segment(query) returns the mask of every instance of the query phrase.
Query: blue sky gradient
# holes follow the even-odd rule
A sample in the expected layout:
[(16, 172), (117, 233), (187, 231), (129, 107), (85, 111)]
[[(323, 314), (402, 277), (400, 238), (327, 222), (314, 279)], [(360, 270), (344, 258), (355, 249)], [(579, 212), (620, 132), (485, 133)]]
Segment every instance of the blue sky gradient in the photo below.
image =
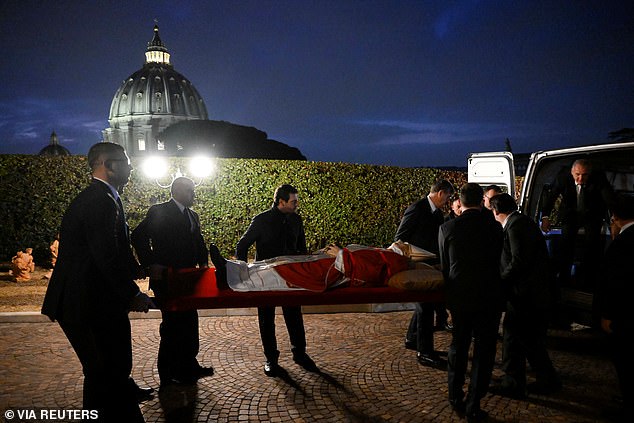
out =
[(157, 18), (161, 37), (171, 54), (174, 68), (191, 80), (205, 101), (210, 118), (258, 128), (274, 139), (299, 148), (310, 160), (412, 166), (464, 165), (469, 152), (504, 149), (504, 139), (510, 138), (515, 153), (606, 141), (608, 132), (634, 126), (634, 7), (631, 1), (510, 1), (500, 0), (390, 1), (270, 0), (248, 1), (145, 1), (119, 2), (10, 0), (0, 3), (0, 81), (0, 153), (36, 153), (47, 144), (52, 130), (72, 153), (85, 154), (107, 126), (110, 103), (120, 83), (143, 65), (145, 51)]

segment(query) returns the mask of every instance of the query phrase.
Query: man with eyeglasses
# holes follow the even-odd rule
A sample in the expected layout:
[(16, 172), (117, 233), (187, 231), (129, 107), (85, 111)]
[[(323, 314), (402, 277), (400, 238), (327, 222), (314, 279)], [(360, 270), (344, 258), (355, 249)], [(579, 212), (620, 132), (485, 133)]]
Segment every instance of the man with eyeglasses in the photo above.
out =
[(72, 202), (64, 215), (60, 231), (59, 255), (43, 302), (42, 313), (59, 323), (81, 362), (84, 376), (83, 409), (98, 410), (100, 419), (107, 421), (144, 422), (137, 401), (138, 389), (131, 379), (132, 359), (131, 330), (128, 311), (146, 312), (154, 305), (151, 299), (140, 291), (134, 280), (140, 276), (140, 268), (131, 251), (128, 229), (119, 193), (128, 181), (132, 167), (123, 147), (113, 143), (102, 142), (92, 146), (88, 154), (88, 163), (91, 169), (92, 181)]

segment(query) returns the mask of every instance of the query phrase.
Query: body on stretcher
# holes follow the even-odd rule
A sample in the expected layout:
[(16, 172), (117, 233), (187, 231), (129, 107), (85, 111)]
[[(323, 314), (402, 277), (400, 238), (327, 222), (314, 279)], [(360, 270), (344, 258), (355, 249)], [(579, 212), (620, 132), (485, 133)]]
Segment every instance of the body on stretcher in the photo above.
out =
[(393, 275), (386, 286), (339, 286), (320, 293), (302, 289), (278, 291), (237, 292), (230, 289), (218, 289), (215, 276), (215, 267), (185, 269), (168, 271), (168, 297), (159, 307), (164, 310), (175, 311), (198, 309), (241, 308), (264, 306), (340, 305), (345, 304), (394, 303), (425, 302), (444, 302), (443, 280), (441, 272), (427, 268), (406, 270)]

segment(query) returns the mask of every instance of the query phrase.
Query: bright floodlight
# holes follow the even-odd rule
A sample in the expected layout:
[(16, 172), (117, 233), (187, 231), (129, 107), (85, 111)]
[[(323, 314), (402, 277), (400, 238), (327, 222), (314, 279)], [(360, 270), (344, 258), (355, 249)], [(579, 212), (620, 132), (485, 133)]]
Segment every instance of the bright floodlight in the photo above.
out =
[(189, 169), (193, 177), (200, 178), (204, 178), (210, 176), (213, 172), (215, 168), (215, 162), (210, 158), (202, 156), (198, 156), (191, 159), (189, 165)]
[(164, 158), (160, 157), (149, 157), (144, 160), (142, 166), (143, 172), (148, 178), (157, 179), (164, 177), (167, 173), (169, 167), (168, 163)]

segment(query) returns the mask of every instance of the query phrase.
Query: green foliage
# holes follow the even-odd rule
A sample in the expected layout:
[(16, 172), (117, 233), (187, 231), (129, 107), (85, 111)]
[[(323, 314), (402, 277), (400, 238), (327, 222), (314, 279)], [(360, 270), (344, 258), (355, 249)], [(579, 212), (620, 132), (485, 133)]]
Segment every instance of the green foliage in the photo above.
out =
[(0, 159), (0, 250), (0, 260), (8, 260), (18, 251), (32, 246), (35, 257), (41, 264), (49, 260), (49, 246), (56, 235), (65, 209), (78, 192), (86, 186), (90, 179), (85, 157), (74, 156), (60, 157), (45, 157), (21, 155), (2, 155)]
[[(300, 212), (304, 222), (309, 250), (313, 251), (335, 241), (340, 244), (359, 243), (369, 245), (385, 246), (391, 243), (403, 212), (408, 205), (426, 194), (431, 184), (438, 178), (450, 179), (458, 188), (465, 180), (465, 174), (458, 172), (444, 172), (435, 169), (411, 168), (316, 162), (248, 159), (218, 159), (214, 175), (204, 181), (196, 190), (197, 196), (194, 209), (199, 213), (206, 243), (214, 242), (226, 256), (232, 256), (237, 242), (250, 223), (252, 217), (271, 206), (275, 187), (288, 182), (299, 190)], [(52, 157), (0, 155), (0, 223), (0, 260), (8, 260), (20, 249), (33, 247), (36, 263), (45, 263), (49, 256), (48, 248), (59, 228), (64, 211), (77, 193), (89, 183), (88, 168), (84, 157)], [(159, 187), (141, 174), (139, 160), (133, 160), (135, 170), (122, 196), (130, 228), (136, 227), (152, 204), (169, 200), (169, 190)], [(172, 172), (178, 167), (185, 170), (186, 158), (171, 158)]]

